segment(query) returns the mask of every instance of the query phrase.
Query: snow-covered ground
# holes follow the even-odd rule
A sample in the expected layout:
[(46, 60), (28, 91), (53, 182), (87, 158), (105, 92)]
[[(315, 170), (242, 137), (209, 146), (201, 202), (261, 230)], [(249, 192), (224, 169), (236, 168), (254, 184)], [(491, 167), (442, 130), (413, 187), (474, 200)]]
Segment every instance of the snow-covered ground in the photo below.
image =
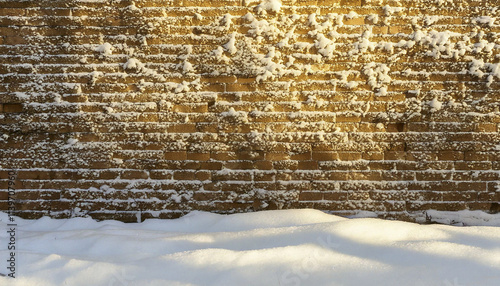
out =
[[(128, 224), (115, 221), (96, 222), (86, 218), (64, 220), (42, 219), (33, 221), (16, 218), (16, 278), (0, 277), (0, 285), (43, 285), (86, 285), (124, 286), (129, 285), (312, 285), (438, 285), (446, 286), (471, 285), (500, 285), (500, 227), (484, 226), (467, 226), (425, 225), (368, 218), (349, 219), (326, 214), (315, 210), (283, 210), (231, 215), (219, 215), (195, 211), (177, 220), (148, 220), (142, 223)], [(7, 274), (6, 261), (11, 255), (7, 250), (7, 214), (0, 212), (0, 273)], [(490, 222), (500, 223), (499, 216), (492, 216)]]

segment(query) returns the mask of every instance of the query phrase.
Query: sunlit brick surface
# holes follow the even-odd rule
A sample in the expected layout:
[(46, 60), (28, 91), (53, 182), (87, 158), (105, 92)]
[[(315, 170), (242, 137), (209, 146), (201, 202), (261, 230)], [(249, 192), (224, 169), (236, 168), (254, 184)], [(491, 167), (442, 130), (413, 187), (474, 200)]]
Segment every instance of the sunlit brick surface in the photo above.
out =
[(4, 0), (0, 2), (0, 163), (1, 171), (0, 209), (7, 210), (7, 170), (17, 170), (16, 193), (18, 214), (26, 218), (47, 215), (58, 217), (89, 215), (98, 219), (111, 218), (128, 221), (152, 217), (173, 218), (194, 210), (228, 213), (281, 208), (314, 208), (346, 216), (364, 210), (376, 212), (381, 217), (412, 220), (428, 209), (497, 211), (500, 198), (500, 82), (500, 0), (355, 1), (208, 1), (42, 0), (18, 1)]

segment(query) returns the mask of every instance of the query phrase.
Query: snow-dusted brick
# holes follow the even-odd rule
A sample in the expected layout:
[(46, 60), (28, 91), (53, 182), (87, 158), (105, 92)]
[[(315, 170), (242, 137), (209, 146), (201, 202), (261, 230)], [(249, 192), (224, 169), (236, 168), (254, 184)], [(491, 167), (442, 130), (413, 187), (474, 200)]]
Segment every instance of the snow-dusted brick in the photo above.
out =
[[(0, 169), (17, 170), (18, 212), (24, 217), (91, 215), (96, 218), (137, 219), (136, 213), (170, 219), (195, 209), (226, 213), (266, 209), (307, 207), (348, 215), (364, 209), (384, 217), (411, 220), (427, 209), (449, 210), (476, 209), (495, 212), (500, 192), (500, 143), (499, 126), (500, 55), (498, 1), (424, 1), (334, 0), (330, 1), (272, 0), (165, 1), (161, 0), (113, 1), (107, 0), (0, 1)], [(0, 177), (0, 209), (7, 209), (7, 176)]]

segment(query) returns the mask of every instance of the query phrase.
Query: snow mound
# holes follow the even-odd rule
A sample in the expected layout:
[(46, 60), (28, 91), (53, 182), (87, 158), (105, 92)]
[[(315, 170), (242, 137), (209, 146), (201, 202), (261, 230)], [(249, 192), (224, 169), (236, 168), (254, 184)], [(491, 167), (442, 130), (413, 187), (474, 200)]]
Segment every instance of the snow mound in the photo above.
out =
[[(0, 277), (0, 285), (75, 285), (129, 285), (340, 285), (500, 285), (500, 227), (458, 227), (432, 224), (426, 225), (369, 218), (347, 219), (308, 209), (304, 210), (285, 210), (229, 215), (220, 215), (196, 211), (176, 220), (147, 220), (142, 223), (129, 224), (115, 221), (96, 222), (88, 218), (23, 220), (16, 217), (17, 265), (16, 278)], [(6, 243), (0, 247), (0, 273), (6, 274), (6, 258), (9, 254)], [(461, 212), (458, 216), (488, 219), (484, 214)], [(0, 212), (0, 228), (7, 229), (7, 215)], [(0, 241), (7, 241), (8, 232), (1, 231)], [(373, 213), (359, 213), (369, 216)]]
[[(301, 210), (290, 210), (268, 211), (264, 211), (253, 213), (234, 214), (220, 218), (211, 226), (211, 231), (232, 231), (236, 230), (241, 231), (250, 230), (260, 228), (273, 228), (299, 226), (322, 223), (343, 221), (347, 219), (341, 217), (330, 215), (317, 210), (307, 209)], [(193, 215), (193, 219), (198, 219), (199, 216), (203, 216), (204, 214), (197, 213)]]
[(434, 222), (444, 224), (452, 225), (471, 226), (500, 226), (500, 213), (496, 214), (489, 214), (482, 211), (473, 211), (467, 210), (451, 212), (452, 211), (443, 211), (430, 210), (426, 211), (427, 221)]

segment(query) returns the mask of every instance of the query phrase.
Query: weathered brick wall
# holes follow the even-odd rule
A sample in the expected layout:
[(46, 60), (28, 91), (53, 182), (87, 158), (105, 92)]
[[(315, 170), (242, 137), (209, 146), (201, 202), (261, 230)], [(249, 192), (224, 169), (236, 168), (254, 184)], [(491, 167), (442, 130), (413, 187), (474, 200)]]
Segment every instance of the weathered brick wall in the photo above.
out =
[(96, 218), (133, 220), (151, 217), (176, 217), (195, 209), (225, 213), (278, 208), (314, 208), (345, 215), (361, 210), (375, 211), (382, 217), (412, 220), (427, 209), (497, 211), (500, 198), (500, 100), (500, 0), (430, 0), (418, 1), (348, 0), (342, 1), (208, 0), (38, 0), (20, 1), (0, 0), (0, 164), (1, 172), (0, 209), (8, 209), (8, 170), (16, 170), (15, 196), (18, 215), (64, 217), (88, 214)]

